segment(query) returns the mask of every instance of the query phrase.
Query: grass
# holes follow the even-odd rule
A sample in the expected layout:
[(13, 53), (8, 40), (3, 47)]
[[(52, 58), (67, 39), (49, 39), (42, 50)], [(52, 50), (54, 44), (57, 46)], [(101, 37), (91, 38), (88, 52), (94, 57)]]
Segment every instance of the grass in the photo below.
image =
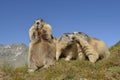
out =
[[(42, 69), (37, 71), (33, 73), (28, 73), (27, 70), (27, 65), (23, 67), (14, 69), (11, 67), (7, 66), (1, 67), (1, 71), (5, 73), (7, 77), (8, 78), (2, 80), (119, 80), (120, 78), (120, 54), (118, 54), (117, 55), (116, 50), (118, 50), (118, 44), (116, 48), (116, 46), (114, 46), (110, 48), (111, 54), (111, 56), (107, 59), (101, 60), (94, 64), (89, 62), (90, 61), (87, 61), (73, 60), (69, 62), (65, 62), (64, 59), (58, 60), (60, 61), (56, 62), (56, 65), (54, 66), (49, 67), (51, 68), (46, 69)], [(119, 46), (120, 48), (120, 45)]]

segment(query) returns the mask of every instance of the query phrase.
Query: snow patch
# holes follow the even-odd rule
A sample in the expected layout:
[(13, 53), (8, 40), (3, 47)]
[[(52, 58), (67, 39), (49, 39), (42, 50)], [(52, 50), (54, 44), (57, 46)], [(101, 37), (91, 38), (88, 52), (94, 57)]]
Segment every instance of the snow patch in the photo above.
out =
[(22, 54), (22, 52), (17, 52), (15, 56), (16, 57)]

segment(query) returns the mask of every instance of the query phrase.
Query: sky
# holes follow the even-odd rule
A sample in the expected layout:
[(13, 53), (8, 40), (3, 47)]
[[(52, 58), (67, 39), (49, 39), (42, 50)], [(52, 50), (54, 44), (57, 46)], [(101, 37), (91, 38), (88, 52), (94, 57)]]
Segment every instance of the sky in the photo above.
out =
[(120, 0), (0, 0), (0, 44), (5, 44), (20, 43), (24, 43), (27, 45), (29, 45), (29, 36), (28, 32), (30, 27), (31, 27), (35, 20), (41, 18), (45, 21), (52, 26), (52, 33), (55, 37), (59, 38), (63, 33), (78, 32), (83, 32), (89, 35), (102, 40), (110, 47), (119, 41), (120, 41)]

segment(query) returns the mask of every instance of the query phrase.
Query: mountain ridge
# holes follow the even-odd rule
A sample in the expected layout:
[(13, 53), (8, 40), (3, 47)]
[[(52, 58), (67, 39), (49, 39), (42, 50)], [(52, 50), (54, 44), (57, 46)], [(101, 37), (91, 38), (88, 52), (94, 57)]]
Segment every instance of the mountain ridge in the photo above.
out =
[(5, 44), (0, 44), (0, 66), (7, 64), (9, 64), (11, 66), (16, 67), (14, 68), (22, 66), (26, 64), (27, 64), (28, 49), (28, 45), (27, 47), (24, 43), (14, 43), (12, 44), (7, 44), (3, 45)]

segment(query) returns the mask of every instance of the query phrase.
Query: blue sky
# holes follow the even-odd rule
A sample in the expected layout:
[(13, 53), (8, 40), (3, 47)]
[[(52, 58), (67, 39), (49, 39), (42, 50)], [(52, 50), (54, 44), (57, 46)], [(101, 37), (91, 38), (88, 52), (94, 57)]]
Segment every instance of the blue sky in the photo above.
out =
[(70, 32), (78, 31), (83, 32), (91, 36), (95, 37), (104, 41), (109, 47), (113, 45), (120, 40), (120, 0), (0, 0), (0, 44), (4, 44), (19, 43), (25, 43), (27, 46), (29, 43), (29, 36), (28, 31), (36, 19), (41, 18), (43, 19), (52, 26), (52, 32), (55, 37), (60, 37), (63, 33)]

